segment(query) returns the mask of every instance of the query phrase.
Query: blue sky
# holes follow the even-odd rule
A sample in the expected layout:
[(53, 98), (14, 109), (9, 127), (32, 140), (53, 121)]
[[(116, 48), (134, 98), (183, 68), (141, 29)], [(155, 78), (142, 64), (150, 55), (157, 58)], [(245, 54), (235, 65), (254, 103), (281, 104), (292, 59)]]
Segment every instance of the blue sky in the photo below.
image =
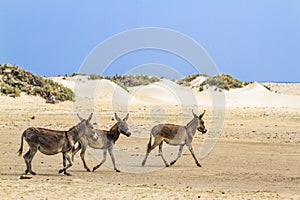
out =
[[(69, 74), (77, 72), (85, 59), (94, 48), (105, 40), (118, 33), (133, 29), (147, 27), (159, 27), (177, 31), (191, 38), (204, 48), (216, 65), (219, 72), (231, 74), (235, 77), (244, 81), (281, 81), (300, 82), (300, 0), (238, 0), (186, 1), (175, 0), (171, 1), (152, 0), (121, 1), (74, 1), (68, 0), (34, 1), (0, 0), (0, 63), (7, 63), (16, 64), (36, 74), (50, 76)], [(117, 73), (127, 73), (137, 66), (151, 67), (150, 63), (157, 63), (158, 67), (152, 69), (155, 71), (159, 70), (159, 66), (168, 66), (185, 76), (197, 72), (190, 64), (181, 58), (171, 53), (147, 49), (149, 50), (131, 52), (112, 63), (106, 71), (106, 75), (113, 75)]]

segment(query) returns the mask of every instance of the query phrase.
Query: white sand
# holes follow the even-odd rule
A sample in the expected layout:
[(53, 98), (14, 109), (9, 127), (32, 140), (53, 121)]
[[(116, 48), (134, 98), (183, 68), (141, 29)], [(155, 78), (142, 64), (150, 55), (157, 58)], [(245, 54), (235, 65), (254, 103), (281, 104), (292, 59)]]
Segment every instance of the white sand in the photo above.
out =
[(97, 102), (107, 102), (112, 101), (117, 102), (120, 104), (166, 104), (189, 105), (191, 106), (196, 105), (210, 107), (218, 106), (235, 107), (285, 107), (300, 108), (300, 96), (296, 95), (288, 95), (271, 92), (259, 83), (255, 82), (239, 89), (232, 89), (229, 91), (225, 91), (219, 92), (219, 90), (215, 91), (213, 88), (200, 92), (196, 89), (192, 89), (193, 85), (198, 85), (205, 80), (205, 77), (197, 77), (192, 83), (191, 87), (183, 87), (169, 80), (165, 79), (159, 82), (150, 84), (145, 86), (140, 86), (129, 88), (130, 93), (129, 93), (119, 86), (108, 80), (89, 80), (84, 76), (78, 76), (74, 77), (67, 77), (65, 80), (61, 77), (56, 77), (52, 79), (70, 88), (75, 91), (77, 99), (94, 100)]

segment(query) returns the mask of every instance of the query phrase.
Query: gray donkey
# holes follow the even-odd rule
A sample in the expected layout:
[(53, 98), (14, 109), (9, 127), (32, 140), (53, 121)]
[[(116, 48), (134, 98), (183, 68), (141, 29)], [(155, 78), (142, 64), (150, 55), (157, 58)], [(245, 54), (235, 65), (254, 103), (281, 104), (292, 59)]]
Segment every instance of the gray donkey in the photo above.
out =
[[(23, 148), (23, 137), (29, 146), (29, 150), (27, 152), (23, 157), (26, 163), (26, 167), (25, 174), (29, 173), (33, 175), (37, 174), (32, 170), (31, 162), (37, 151), (39, 151), (44, 154), (49, 155), (53, 155), (61, 152), (63, 156), (63, 168), (59, 170), (59, 174), (60, 173), (64, 172), (65, 175), (71, 175), (67, 171), (68, 168), (72, 166), (71, 154), (75, 144), (80, 138), (84, 136), (90, 138), (95, 141), (99, 138), (94, 131), (93, 127), (90, 123), (93, 114), (92, 112), (87, 120), (85, 120), (78, 116), (81, 120), (78, 124), (74, 126), (67, 131), (54, 130), (36, 127), (31, 127), (26, 129), (23, 133), (21, 137), (21, 143), (20, 148), (18, 151), (19, 156), (23, 155), (22, 154)], [(66, 160), (70, 163), (66, 166)]]
[[(185, 126), (176, 125), (172, 124), (160, 124), (153, 127), (150, 134), (150, 139), (147, 148), (146, 154), (141, 166), (144, 166), (150, 152), (159, 145), (159, 153), (166, 167), (172, 165), (178, 160), (181, 155), (184, 145), (188, 147), (194, 159), (197, 166), (201, 168), (201, 166), (197, 159), (195, 155), (191, 144), (196, 131), (196, 129), (203, 134), (207, 132), (207, 131), (204, 125), (203, 117), (205, 113), (205, 111), (198, 116), (192, 111), (194, 118)], [(177, 158), (173, 161), (169, 165), (163, 156), (162, 150), (163, 140), (168, 144), (178, 146), (179, 144), (179, 150)], [(153, 136), (155, 140), (151, 146), (151, 140)]]
[(117, 123), (113, 125), (109, 131), (96, 129), (95, 130), (99, 138), (97, 141), (93, 141), (88, 137), (87, 136), (80, 138), (78, 147), (73, 151), (73, 159), (75, 155), (80, 149), (82, 149), (80, 154), (84, 167), (87, 171), (90, 171), (85, 161), (85, 153), (88, 145), (89, 147), (96, 149), (102, 149), (103, 151), (103, 160), (98, 165), (93, 168), (93, 172), (94, 171), (102, 165), (106, 160), (107, 155), (107, 151), (108, 151), (112, 160), (113, 165), (116, 172), (121, 172), (117, 168), (115, 163), (115, 159), (113, 153), (113, 147), (115, 143), (118, 139), (121, 133), (128, 137), (132, 134), (128, 131), (128, 126), (126, 121), (128, 120), (129, 114), (127, 114), (125, 118), (123, 120), (119, 118), (117, 114), (115, 113), (114, 113)]

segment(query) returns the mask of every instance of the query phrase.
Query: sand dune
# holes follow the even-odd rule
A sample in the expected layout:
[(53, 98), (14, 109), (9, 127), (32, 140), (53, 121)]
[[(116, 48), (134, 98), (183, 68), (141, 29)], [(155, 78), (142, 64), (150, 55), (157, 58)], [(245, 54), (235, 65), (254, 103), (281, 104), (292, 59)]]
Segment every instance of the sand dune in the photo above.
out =
[(149, 103), (158, 103), (177, 104), (192, 105), (197, 103), (197, 101), (194, 95), (194, 93), (192, 89), (188, 87), (184, 87), (177, 84), (169, 80), (165, 79), (164, 79), (159, 82), (151, 84), (145, 86), (141, 86), (130, 88), (130, 92), (137, 98)]
[(77, 100), (84, 99), (88, 99), (98, 101), (110, 101), (114, 98), (114, 101), (118, 101), (126, 103), (127, 103), (129, 99), (132, 103), (141, 103), (141, 102), (125, 90), (118, 85), (111, 81), (105, 79), (97, 80), (90, 80), (85, 76), (76, 76), (72, 77), (68, 77), (64, 78), (60, 77), (55, 77), (51, 79), (57, 82), (58, 82), (74, 91), (76, 95), (76, 97), (75, 101)]
[(263, 84), (271, 88), (272, 91), (276, 93), (292, 95), (300, 95), (300, 84), (298, 83), (276, 83), (268, 82)]
[(150, 84), (145, 86), (129, 87), (129, 93), (116, 84), (108, 80), (88, 80), (86, 76), (76, 76), (64, 78), (60, 77), (51, 78), (54, 80), (70, 88), (76, 92), (77, 99), (93, 100), (97, 102), (107, 102), (111, 101), (118, 102), (118, 104), (165, 104), (188, 105), (192, 106), (195, 105), (211, 107), (217, 106), (236, 107), (300, 107), (300, 96), (296, 95), (288, 95), (271, 92), (259, 83), (255, 82), (248, 85), (242, 88), (236, 89), (232, 89), (229, 91), (217, 91), (213, 88), (210, 88), (200, 93), (197, 89), (192, 89), (193, 85), (198, 85), (205, 80), (205, 77), (197, 77), (192, 83), (191, 87), (187, 87), (181, 86), (169, 80), (164, 79), (159, 82)]
[(266, 95), (270, 93), (270, 91), (262, 85), (259, 83), (255, 82), (250, 84), (249, 84), (246, 86), (242, 88), (235, 89), (231, 89), (230, 92), (231, 93), (242, 93), (240, 94), (249, 93), (265, 93)]
[(300, 96), (292, 95), (288, 95), (278, 94), (271, 92), (262, 85), (256, 82), (253, 83), (248, 85), (243, 88), (239, 89), (235, 89), (228, 91), (225, 92), (226, 96), (226, 105), (232, 107), (238, 107), (242, 106), (247, 107), (300, 107)]

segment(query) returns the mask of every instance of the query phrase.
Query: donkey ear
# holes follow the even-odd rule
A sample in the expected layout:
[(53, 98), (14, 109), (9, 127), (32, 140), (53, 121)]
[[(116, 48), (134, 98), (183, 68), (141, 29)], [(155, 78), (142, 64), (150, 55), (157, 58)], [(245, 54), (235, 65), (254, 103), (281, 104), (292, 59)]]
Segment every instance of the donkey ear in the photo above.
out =
[(199, 119), (201, 119), (204, 115), (206, 111), (205, 109), (203, 113), (199, 115)]
[(87, 120), (89, 122), (91, 119), (93, 115), (93, 114), (92, 112)]
[(128, 112), (126, 116), (123, 120), (123, 121), (127, 121), (129, 116), (129, 114)]
[(194, 112), (192, 108), (192, 111), (194, 118), (198, 118), (198, 117)]
[(116, 112), (114, 114), (115, 118), (117, 121), (121, 121), (121, 120), (118, 116)]
[(84, 120), (82, 117), (81, 118), (77, 112), (77, 116), (81, 122), (82, 121)]

